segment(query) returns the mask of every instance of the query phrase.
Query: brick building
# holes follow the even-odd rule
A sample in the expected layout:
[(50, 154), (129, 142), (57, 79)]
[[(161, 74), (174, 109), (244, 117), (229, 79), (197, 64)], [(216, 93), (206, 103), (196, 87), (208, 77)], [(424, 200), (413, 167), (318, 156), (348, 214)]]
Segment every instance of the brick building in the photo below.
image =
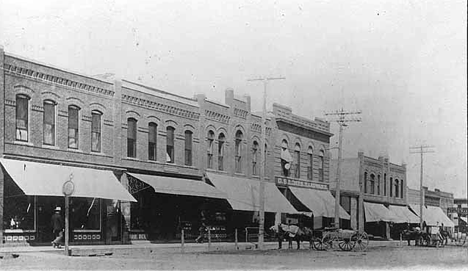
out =
[[(400, 230), (394, 224), (416, 223), (417, 218), (408, 208), (406, 200), (406, 164), (398, 165), (390, 162), (388, 157), (381, 156), (377, 159), (371, 157), (365, 156), (363, 152), (359, 152), (357, 158), (348, 158), (342, 159), (341, 168), (341, 173), (340, 192), (341, 196), (340, 203), (351, 215), (350, 224), (351, 228), (363, 230), (375, 236), (380, 236), (388, 239), (396, 232)], [(335, 191), (336, 185), (336, 180), (337, 160), (333, 159), (331, 163), (330, 175), (330, 190)]]
[[(184, 228), (188, 239), (195, 237), (202, 222), (208, 225), (223, 238), (232, 238), (234, 229), (244, 230), (247, 226), (257, 226), (258, 212), (259, 178), (262, 167), (260, 159), (261, 145), (261, 117), (251, 111), (250, 96), (236, 97), (232, 89), (226, 90), (224, 104), (211, 101), (203, 95), (187, 98), (112, 76), (87, 76), (9, 54), (0, 49), (0, 65), (4, 68), (0, 74), (0, 110), (3, 114), (0, 120), (0, 207), (0, 238), (5, 243), (51, 243), (50, 218), (56, 207), (64, 207), (62, 184), (71, 179), (75, 188), (70, 200), (70, 241), (77, 244), (124, 243), (136, 239), (166, 241), (180, 238), (180, 228)], [(288, 192), (289, 185), (329, 193), (318, 204), (321, 209), (331, 195), (328, 191), (329, 161), (328, 149), (330, 136), (329, 123), (319, 119), (309, 120), (292, 114), (291, 109), (275, 104), (267, 119), (266, 140), (266, 171), (265, 196), (266, 226), (285, 219), (287, 214), (297, 214), (297, 204)], [(285, 149), (295, 154), (291, 174), (284, 174), (281, 161)], [(304, 211), (315, 213), (315, 219), (328, 216), (319, 210), (302, 206)]]

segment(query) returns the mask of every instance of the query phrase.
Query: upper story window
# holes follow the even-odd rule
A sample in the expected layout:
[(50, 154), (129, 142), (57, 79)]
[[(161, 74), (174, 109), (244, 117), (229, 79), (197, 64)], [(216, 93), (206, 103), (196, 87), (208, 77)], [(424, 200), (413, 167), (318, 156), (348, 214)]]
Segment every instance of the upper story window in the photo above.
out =
[(383, 195), (386, 196), (387, 196), (387, 178), (386, 174), (384, 174), (384, 178), (383, 189)]
[(393, 180), (391, 176), (390, 178), (389, 189), (390, 195), (388, 196), (393, 197)]
[(185, 132), (185, 165), (190, 166), (192, 166), (192, 137), (193, 133), (191, 131), (187, 130)]
[(56, 118), (55, 105), (54, 101), (46, 100), (43, 105), (44, 109), (43, 118), (43, 144), (48, 145), (55, 145), (55, 122)]
[(309, 147), (307, 153), (307, 178), (308, 180), (312, 180), (313, 178), (313, 151), (312, 147)]
[(268, 165), (267, 160), (268, 160), (267, 157), (268, 151), (267, 153), (268, 147), (267, 149), (267, 144), (265, 144), (264, 147), (263, 169), (263, 174), (265, 178), (266, 173), (268, 172), (267, 169), (267, 163)]
[(133, 118), (128, 118), (127, 121), (128, 126), (127, 133), (127, 157), (131, 157), (135, 158), (136, 156), (136, 151), (137, 131), (137, 120)]
[(370, 194), (375, 194), (375, 175), (373, 174), (370, 175), (369, 186), (370, 190)]
[(300, 155), (301, 157), (300, 150), (301, 148), (299, 144), (297, 143), (296, 143), (294, 152), (295, 158), (295, 166), (294, 177), (296, 178), (300, 178)]
[(281, 156), (280, 154), (281, 160), (280, 159), (281, 163), (282, 172), (283, 176), (288, 177), (290, 172), (291, 164), (293, 160), (290, 153), (289, 154), (288, 146), (288, 142), (284, 139), (283, 138), (281, 145)]
[(400, 180), (400, 197), (403, 198), (404, 198), (404, 184), (403, 180)]
[(29, 123), (28, 118), (29, 120), (29, 97), (24, 95), (17, 95), (16, 98), (16, 140), (23, 141), (29, 141), (28, 137)]
[(102, 113), (98, 111), (92, 111), (91, 135), (91, 151), (94, 152), (101, 152), (101, 125)]
[(224, 169), (224, 153), (225, 135), (222, 133), (220, 133), (218, 137), (218, 169), (219, 171), (223, 171)]
[(394, 182), (395, 190), (395, 197), (398, 198), (399, 196), (399, 180), (397, 179), (396, 178)]
[(242, 146), (243, 134), (241, 131), (237, 131), (236, 133), (235, 140), (235, 172), (238, 173), (242, 173)]
[(214, 132), (210, 130), (207, 135), (207, 168), (212, 169), (213, 169), (213, 157), (214, 139)]
[(380, 195), (380, 188), (381, 184), (380, 186), (381, 180), (381, 179), (380, 175), (377, 175), (377, 195)]
[(167, 127), (166, 136), (166, 156), (167, 154), (166, 161), (168, 163), (174, 163), (174, 142), (175, 128), (171, 127)]
[(148, 129), (149, 132), (148, 137), (148, 160), (153, 160), (153, 161), (157, 160), (157, 124), (152, 122), (150, 124), (149, 122)]
[(368, 181), (367, 172), (365, 172), (364, 175), (364, 182), (363, 180), (364, 186), (364, 193), (367, 193), (368, 191)]
[(324, 182), (324, 152), (322, 149), (319, 154), (319, 164), (318, 168), (319, 174), (319, 180), (320, 182)]
[(68, 107), (68, 148), (77, 149), (78, 149), (79, 145), (79, 111), (80, 109), (76, 106), (72, 106), (74, 105)]
[(258, 161), (259, 145), (257, 141), (255, 141), (253, 142), (252, 151), (252, 175), (258, 176), (257, 175), (259, 174), (258, 170), (258, 166), (257, 161)]

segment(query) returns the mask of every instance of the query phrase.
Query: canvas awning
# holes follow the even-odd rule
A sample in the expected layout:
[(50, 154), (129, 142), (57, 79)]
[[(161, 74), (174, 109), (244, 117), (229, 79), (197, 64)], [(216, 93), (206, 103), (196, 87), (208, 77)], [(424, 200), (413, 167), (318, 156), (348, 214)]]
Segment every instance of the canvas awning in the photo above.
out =
[(201, 181), (159, 176), (131, 173), (126, 173), (129, 175), (149, 185), (154, 188), (155, 192), (160, 193), (179, 195), (183, 195), (205, 197), (222, 199), (226, 199), (227, 195), (214, 187)]
[[(327, 190), (319, 190), (306, 188), (302, 188), (289, 186), (290, 191), (295, 195), (297, 199), (303, 203), (306, 207), (310, 209), (315, 217), (323, 216), (324, 217), (334, 217), (335, 213), (335, 199), (331, 193)], [(339, 217), (342, 219), (350, 219), (350, 215), (340, 206)]]
[(419, 217), (412, 213), (407, 206), (389, 205), (389, 210), (399, 219), (396, 221), (392, 221), (395, 223), (419, 223)]
[(364, 202), (365, 220), (367, 222), (379, 222), (377, 221), (392, 222), (399, 221), (399, 218), (396, 216), (388, 209), (382, 204), (366, 202)]
[(13, 180), (26, 195), (47, 196), (64, 196), (62, 189), (65, 182), (69, 180), (71, 175), (74, 186), (74, 192), (70, 197), (80, 197), (110, 199), (137, 202), (134, 198), (117, 179), (111, 171), (50, 164), (41, 163), (6, 159), (0, 159), (2, 165)]
[(468, 223), (468, 219), (465, 217), (459, 217), (460, 219), (466, 223)]
[[(440, 207), (432, 206), (423, 206), (423, 219), (426, 223), (426, 225), (431, 226), (435, 226), (439, 225), (439, 226), (443, 223), (445, 227), (454, 227), (455, 225), (447, 216), (442, 210)], [(417, 214), (419, 215), (420, 211), (420, 205), (410, 205), (411, 209)]]
[[(218, 189), (227, 194), (227, 199), (229, 203), (234, 210), (251, 211), (259, 211), (259, 200), (260, 182), (255, 180), (211, 173), (207, 173), (208, 178), (214, 185)], [(294, 214), (299, 213), (280, 192), (274, 183), (265, 182), (265, 191), (264, 189), (265, 201), (264, 208), (265, 212), (284, 213)]]

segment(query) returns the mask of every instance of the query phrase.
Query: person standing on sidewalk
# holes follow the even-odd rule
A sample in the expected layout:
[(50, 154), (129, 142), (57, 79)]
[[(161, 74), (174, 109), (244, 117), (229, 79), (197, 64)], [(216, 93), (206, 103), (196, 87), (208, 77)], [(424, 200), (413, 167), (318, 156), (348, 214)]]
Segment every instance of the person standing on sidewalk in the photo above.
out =
[(60, 248), (61, 242), (62, 242), (64, 226), (63, 219), (60, 213), (61, 211), (61, 207), (56, 207), (51, 219), (51, 224), (53, 231), (53, 232), (55, 239), (51, 242), (54, 248), (56, 248), (54, 247)]

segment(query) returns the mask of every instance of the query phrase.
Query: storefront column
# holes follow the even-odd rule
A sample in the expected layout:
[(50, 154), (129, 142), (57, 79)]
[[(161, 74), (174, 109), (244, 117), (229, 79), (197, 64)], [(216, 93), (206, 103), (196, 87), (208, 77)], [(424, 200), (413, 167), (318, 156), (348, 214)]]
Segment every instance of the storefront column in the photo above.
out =
[(385, 222), (385, 237), (388, 241), (389, 240), (391, 239), (390, 234), (390, 222)]
[(351, 228), (355, 230), (358, 228), (358, 210), (357, 212), (358, 205), (357, 198), (355, 197), (350, 197), (350, 211), (351, 209), (350, 220)]
[(365, 228), (364, 213), (363, 197), (361, 195), (358, 199), (358, 230), (361, 232), (363, 232)]
[[(131, 203), (129, 202), (121, 202), (121, 211), (124, 219), (122, 227), (123, 227), (122, 234), (122, 243), (129, 243), (130, 241), (129, 236), (129, 232), (131, 220), (131, 211), (130, 213), (131, 207)], [(124, 187), (128, 190), (128, 181), (127, 174), (122, 174), (121, 178), (121, 182)]]

